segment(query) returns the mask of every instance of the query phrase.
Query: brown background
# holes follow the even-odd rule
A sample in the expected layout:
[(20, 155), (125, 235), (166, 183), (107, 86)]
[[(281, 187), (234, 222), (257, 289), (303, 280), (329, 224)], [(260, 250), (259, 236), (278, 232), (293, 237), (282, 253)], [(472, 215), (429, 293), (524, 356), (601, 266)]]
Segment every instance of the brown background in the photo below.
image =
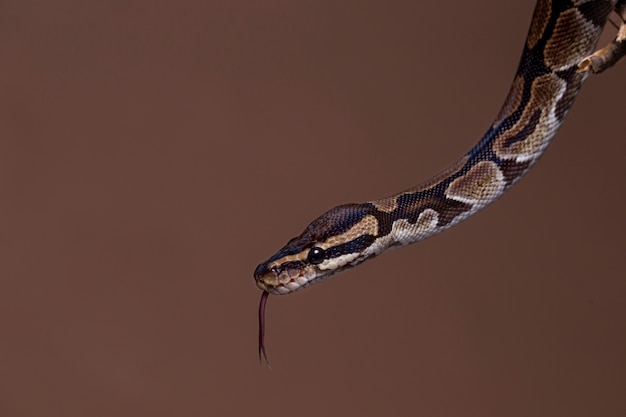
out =
[(325, 415), (516, 416), (626, 416), (626, 281), (624, 277), (624, 97), (626, 64), (588, 82), (564, 127), (542, 161), (514, 190), (481, 214), (450, 231), (407, 249), (396, 251), (310, 290), (269, 300), (267, 343), (273, 371), (259, 364), (256, 352), (258, 290), (251, 279), (254, 268), (320, 213), (335, 205), (381, 197), (426, 179), (462, 154), (478, 139), (495, 115), (513, 77), (534, 2), (502, 2), (332, 1), (129, 1), (88, 2), (61, 0), (52, 2), (4, 1), (0, 7), (0, 416), (321, 416)]

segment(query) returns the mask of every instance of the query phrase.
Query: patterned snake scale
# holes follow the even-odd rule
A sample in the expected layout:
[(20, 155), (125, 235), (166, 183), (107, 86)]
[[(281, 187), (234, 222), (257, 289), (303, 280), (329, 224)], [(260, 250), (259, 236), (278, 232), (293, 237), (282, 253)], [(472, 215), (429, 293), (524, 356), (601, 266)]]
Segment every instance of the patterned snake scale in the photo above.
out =
[(293, 238), (275, 254), (256, 268), (254, 276), (257, 285), (263, 292), (260, 308), (259, 354), (266, 354), (263, 344), (265, 303), (269, 294), (282, 295), (310, 286), (374, 257), (391, 248), (409, 245), (443, 231), (469, 217), (496, 200), (523, 176), (541, 156), (563, 122), (588, 73), (579, 69), (579, 64), (592, 53), (610, 13), (615, 10), (623, 16), (626, 0), (538, 0), (520, 62), (509, 93), (494, 122), (476, 145), (459, 160), (441, 173), (419, 185), (389, 197), (360, 204), (347, 204), (330, 209), (307, 226), (300, 236)]

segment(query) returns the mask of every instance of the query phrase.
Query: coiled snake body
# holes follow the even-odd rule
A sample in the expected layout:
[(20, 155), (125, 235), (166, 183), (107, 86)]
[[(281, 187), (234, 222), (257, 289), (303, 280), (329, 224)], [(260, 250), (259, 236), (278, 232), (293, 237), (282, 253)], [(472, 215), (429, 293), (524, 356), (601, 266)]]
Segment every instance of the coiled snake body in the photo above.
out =
[[(309, 224), (300, 236), (293, 238), (275, 254), (256, 268), (254, 275), (257, 286), (263, 290), (260, 311), (259, 350), (263, 352), (263, 313), (268, 294), (287, 294), (309, 286), (372, 258), (393, 247), (404, 246), (424, 239), (453, 226), (495, 201), (525, 174), (541, 156), (563, 122), (590, 69), (597, 73), (597, 53), (590, 57), (610, 13), (615, 10), (623, 20), (626, 16), (626, 0), (538, 0), (520, 62), (509, 93), (498, 115), (485, 134), (469, 152), (443, 172), (422, 184), (389, 197), (360, 204), (346, 204), (331, 209)], [(626, 31), (623, 24), (613, 45), (622, 46)]]

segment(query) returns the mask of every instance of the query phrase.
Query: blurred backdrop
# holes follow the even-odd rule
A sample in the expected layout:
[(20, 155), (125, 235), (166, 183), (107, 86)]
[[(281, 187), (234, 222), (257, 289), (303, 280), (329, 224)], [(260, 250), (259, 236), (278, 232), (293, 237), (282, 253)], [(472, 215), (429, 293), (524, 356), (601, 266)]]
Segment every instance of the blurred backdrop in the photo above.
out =
[(341, 203), (366, 201), (402, 190), (434, 174), (468, 150), (490, 124), (506, 94), (517, 64), (535, 2), (319, 1), (8, 1), (0, 6), (0, 413), (3, 417), (324, 415), (517, 416), (626, 416), (626, 283), (624, 275), (624, 151), (625, 63), (589, 80), (558, 136), (540, 162), (518, 186), (491, 207), (452, 230), (411, 247), (395, 251), (307, 291), (268, 300), (267, 346), (273, 369), (269, 370), (257, 360), (257, 307), (260, 294), (251, 277), (254, 268), (323, 211)]

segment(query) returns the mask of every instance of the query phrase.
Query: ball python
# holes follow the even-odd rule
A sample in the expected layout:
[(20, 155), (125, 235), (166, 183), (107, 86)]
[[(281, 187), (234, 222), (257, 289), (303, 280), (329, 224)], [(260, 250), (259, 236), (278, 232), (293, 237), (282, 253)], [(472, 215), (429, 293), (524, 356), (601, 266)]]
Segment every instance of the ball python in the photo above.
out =
[[(259, 358), (263, 354), (267, 360), (264, 344), (264, 311), (269, 294), (284, 295), (310, 286), (373, 258), (389, 249), (409, 245), (441, 232), (466, 219), (496, 200), (520, 179), (538, 160), (560, 127), (590, 70), (597, 72), (605, 68), (597, 65), (598, 54), (591, 55), (611, 11), (616, 11), (623, 20), (626, 16), (626, 0), (539, 0), (536, 5), (517, 71), (503, 106), (483, 137), (462, 157), (442, 172), (419, 185), (388, 197), (359, 204), (346, 204), (330, 209), (308, 225), (300, 235), (292, 239), (254, 271), (255, 284), (263, 291), (259, 308)], [(615, 42), (621, 42), (626, 31), (623, 24)]]

